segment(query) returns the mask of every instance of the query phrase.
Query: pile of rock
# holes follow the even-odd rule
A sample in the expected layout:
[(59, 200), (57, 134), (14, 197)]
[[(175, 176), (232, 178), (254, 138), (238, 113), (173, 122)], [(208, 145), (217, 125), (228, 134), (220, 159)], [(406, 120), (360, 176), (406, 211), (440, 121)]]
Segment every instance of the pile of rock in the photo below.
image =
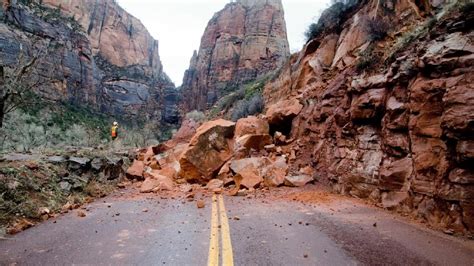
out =
[(215, 120), (204, 123), (194, 131), (189, 131), (187, 135), (193, 137), (185, 138), (180, 134), (181, 143), (173, 139), (158, 146), (140, 150), (134, 162), (127, 172), (128, 179), (143, 180), (140, 190), (142, 192), (154, 192), (162, 190), (172, 190), (175, 183), (194, 183), (205, 185), (210, 191), (221, 192), (224, 187), (232, 188), (231, 193), (237, 195), (241, 189), (252, 190), (259, 188), (283, 186), (302, 186), (314, 180), (312, 167), (307, 166), (291, 174), (289, 163), (292, 152), (287, 146), (288, 141), (285, 135), (277, 131), (271, 134), (269, 124), (266, 119), (251, 116), (238, 120), (236, 123), (222, 119)]

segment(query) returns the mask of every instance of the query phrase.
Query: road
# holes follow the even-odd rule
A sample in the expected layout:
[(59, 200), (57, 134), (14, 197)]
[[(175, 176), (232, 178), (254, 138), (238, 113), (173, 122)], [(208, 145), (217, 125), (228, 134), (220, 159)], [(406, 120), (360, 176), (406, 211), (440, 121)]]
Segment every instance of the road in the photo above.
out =
[(266, 198), (231, 197), (218, 195), (205, 197), (205, 208), (198, 209), (195, 202), (189, 202), (177, 197), (162, 198), (158, 196), (122, 196), (107, 197), (86, 206), (87, 217), (80, 218), (76, 210), (48, 221), (0, 242), (0, 265), (69, 265), (74, 264), (115, 265), (218, 265), (223, 261), (225, 265), (436, 265), (474, 265), (474, 241), (458, 238), (425, 228), (421, 225), (410, 223), (388, 212), (368, 206), (354, 200), (343, 198), (311, 205), (289, 200)]

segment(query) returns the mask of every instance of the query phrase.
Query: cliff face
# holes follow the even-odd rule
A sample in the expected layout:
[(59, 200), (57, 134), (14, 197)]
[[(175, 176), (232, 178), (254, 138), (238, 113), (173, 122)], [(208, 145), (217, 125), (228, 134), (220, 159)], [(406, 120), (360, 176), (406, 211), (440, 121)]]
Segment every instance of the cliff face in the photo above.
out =
[(177, 96), (173, 85), (163, 71), (158, 52), (158, 41), (154, 40), (138, 20), (126, 12), (113, 0), (100, 1), (86, 0), (79, 3), (74, 1), (58, 0), (34, 1), (27, 6), (4, 0), (2, 10), (5, 20), (0, 26), (0, 44), (3, 48), (0, 60), (5, 64), (14, 64), (20, 54), (20, 46), (26, 54), (33, 55), (40, 51), (46, 51), (46, 56), (40, 57), (39, 75), (47, 81), (36, 91), (48, 99), (64, 101), (87, 106), (112, 116), (121, 117), (130, 117), (143, 120), (156, 119), (174, 124), (178, 119), (176, 108)]
[[(340, 29), (316, 37), (297, 55), (293, 56), (278, 78), (266, 85), (265, 96), (271, 128), (289, 132), (295, 141), (287, 147), (293, 167), (313, 166), (319, 179), (327, 182), (338, 192), (362, 198), (368, 198), (381, 206), (417, 216), (427, 221), (430, 225), (448, 228), (456, 232), (474, 232), (474, 153), (474, 34), (471, 26), (474, 19), (472, 13), (463, 11), (462, 4), (442, 4), (437, 8), (433, 6), (413, 6), (407, 1), (385, 1), (381, 7), (379, 1), (368, 1), (354, 9)], [(276, 106), (304, 105), (298, 115), (281, 120), (271, 120)], [(380, 40), (373, 38), (377, 31), (369, 24), (385, 18), (388, 24), (388, 35)]]
[(241, 0), (234, 3), (227, 4), (225, 8), (219, 12), (209, 21), (201, 41), (199, 52), (194, 54), (189, 68), (186, 72), (183, 81), (182, 90), (185, 108), (187, 111), (195, 109), (203, 110), (211, 106), (218, 99), (227, 92), (231, 91), (242, 84), (251, 81), (276, 69), (289, 57), (289, 47), (286, 34), (286, 27), (282, 5), (280, 0)]

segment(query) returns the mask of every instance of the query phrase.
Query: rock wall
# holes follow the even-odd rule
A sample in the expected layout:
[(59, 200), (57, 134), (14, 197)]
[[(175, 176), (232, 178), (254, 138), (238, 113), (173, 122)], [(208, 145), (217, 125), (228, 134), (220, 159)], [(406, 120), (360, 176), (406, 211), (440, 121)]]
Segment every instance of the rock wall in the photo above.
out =
[(153, 119), (175, 124), (178, 119), (176, 107), (177, 93), (172, 83), (163, 71), (158, 51), (158, 41), (154, 40), (138, 19), (127, 13), (113, 0), (99, 1), (88, 0), (79, 2), (66, 0), (31, 1), (26, 6), (15, 1), (2, 0), (3, 21), (0, 25), (0, 60), (7, 65), (15, 64), (20, 54), (34, 55), (41, 51), (45, 51), (38, 68), (38, 73), (46, 82), (36, 91), (48, 99), (67, 102), (89, 107), (112, 116), (145, 120)]
[[(308, 165), (314, 168), (320, 181), (327, 182), (338, 192), (361, 198), (369, 198), (380, 206), (422, 218), (429, 224), (438, 227), (447, 228), (447, 232), (474, 233), (474, 82), (474, 33), (468, 25), (473, 22), (472, 13), (462, 13), (457, 4), (447, 4), (432, 11), (436, 19), (429, 15), (423, 18), (405, 1), (396, 1), (391, 7), (393, 12), (388, 17), (391, 26), (388, 36), (381, 41), (371, 41), (370, 32), (364, 24), (364, 18), (373, 17), (376, 1), (366, 1), (344, 24), (341, 31), (320, 36), (308, 43), (298, 55), (294, 55), (278, 77), (266, 85), (265, 90), (268, 118), (273, 115), (271, 110), (285, 102), (297, 100), (303, 107), (293, 120), (270, 122), (270, 127), (286, 128), (294, 141), (290, 146), (293, 154), (292, 167), (297, 169)], [(382, 56), (388, 55), (401, 39), (409, 34), (415, 36), (393, 60), (383, 56), (380, 63), (364, 70), (356, 68), (369, 46)]]
[(182, 87), (184, 110), (189, 111), (195, 109), (203, 110), (211, 106), (222, 96), (229, 92), (235, 90), (239, 85), (253, 80), (279, 68), (289, 56), (289, 47), (287, 39), (283, 8), (280, 0), (240, 0), (227, 4), (225, 8), (215, 14), (208, 24), (201, 40), (199, 53), (194, 53), (190, 63), (190, 67), (185, 74)]

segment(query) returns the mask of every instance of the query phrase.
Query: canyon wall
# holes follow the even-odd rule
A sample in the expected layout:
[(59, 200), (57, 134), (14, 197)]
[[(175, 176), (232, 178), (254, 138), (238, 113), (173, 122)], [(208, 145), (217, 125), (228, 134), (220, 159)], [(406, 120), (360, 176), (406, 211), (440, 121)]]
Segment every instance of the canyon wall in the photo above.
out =
[(181, 90), (185, 100), (183, 104), (185, 110), (189, 111), (195, 109), (204, 110), (211, 106), (221, 97), (227, 93), (234, 91), (240, 85), (254, 80), (279, 68), (289, 57), (289, 47), (287, 39), (283, 8), (281, 0), (240, 0), (227, 4), (225, 8), (215, 14), (208, 24), (203, 35), (198, 53), (195, 52), (191, 60), (189, 69), (185, 73)]
[(176, 105), (178, 97), (174, 86), (163, 70), (158, 51), (158, 41), (152, 38), (140, 21), (126, 12), (113, 0), (98, 1), (88, 0), (81, 1), (59, 0), (33, 1), (20, 1), (2, 0), (3, 21), (0, 25), (0, 59), (4, 65), (10, 66), (18, 63), (20, 57), (29, 57), (41, 54), (36, 72), (44, 81), (36, 88), (36, 92), (46, 99), (65, 102), (88, 107), (111, 116), (143, 121), (154, 120), (175, 124), (178, 120)]
[[(269, 117), (276, 106), (283, 113), (293, 105), (304, 105), (298, 115), (281, 120), (270, 121), (270, 127), (289, 132), (289, 139), (294, 140), (287, 148), (292, 166), (295, 170), (309, 165), (314, 168), (320, 181), (329, 183), (337, 192), (371, 200), (382, 207), (417, 216), (431, 225), (446, 228), (447, 232), (474, 233), (474, 34), (472, 27), (474, 16), (462, 2), (427, 6), (414, 6), (408, 1), (364, 1), (349, 12), (340, 30), (328, 31), (308, 42), (302, 51), (291, 58), (279, 76), (266, 85), (264, 93)], [(373, 36), (377, 33), (371, 25), (376, 21), (388, 28), (388, 35), (376, 40)]]

